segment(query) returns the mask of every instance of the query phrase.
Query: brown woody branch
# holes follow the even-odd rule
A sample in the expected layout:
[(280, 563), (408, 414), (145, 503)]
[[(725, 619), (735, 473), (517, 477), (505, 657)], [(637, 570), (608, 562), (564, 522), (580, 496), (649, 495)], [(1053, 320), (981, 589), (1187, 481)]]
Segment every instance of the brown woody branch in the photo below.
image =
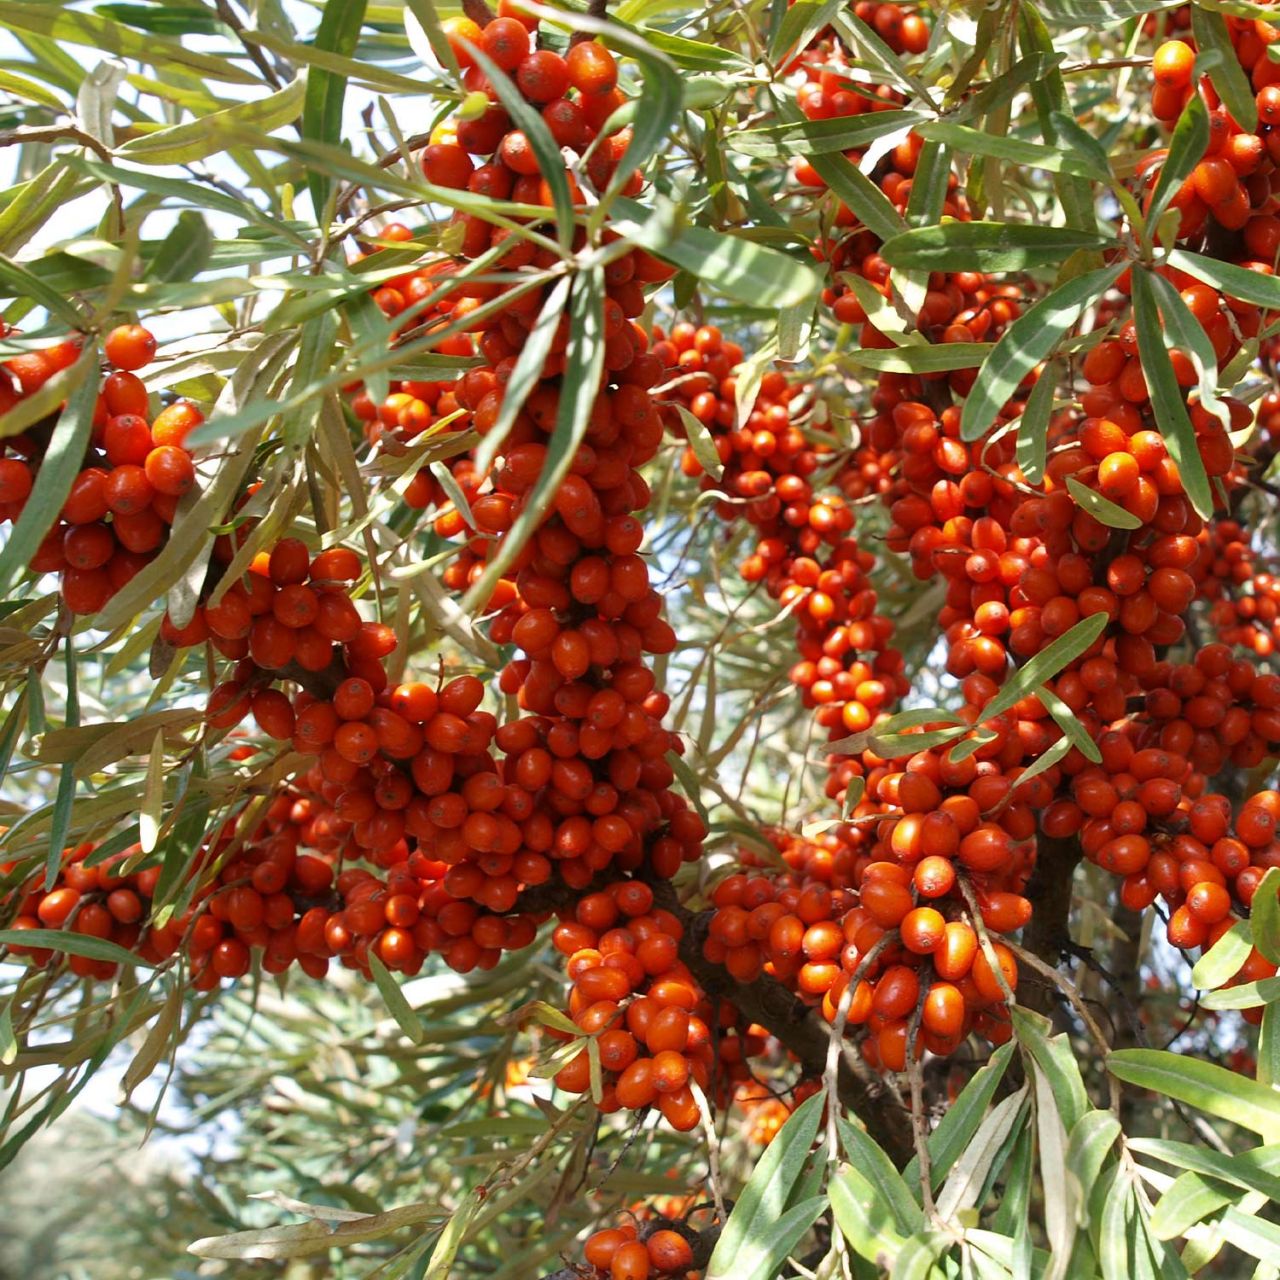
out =
[(482, 28), (494, 19), (495, 15), (493, 11), (485, 0), (462, 0), (462, 8), (465, 15)]
[[(1024, 893), (1033, 905), (1032, 919), (1023, 931), (1022, 946), (1049, 965), (1056, 966), (1071, 943), (1068, 924), (1073, 892), (1074, 873), (1083, 855), (1076, 837), (1057, 839), (1041, 836), (1038, 843), (1036, 864)], [(1053, 1006), (1054, 992), (1042, 982), (1024, 974), (1017, 991), (1018, 1004), (1046, 1014)]]

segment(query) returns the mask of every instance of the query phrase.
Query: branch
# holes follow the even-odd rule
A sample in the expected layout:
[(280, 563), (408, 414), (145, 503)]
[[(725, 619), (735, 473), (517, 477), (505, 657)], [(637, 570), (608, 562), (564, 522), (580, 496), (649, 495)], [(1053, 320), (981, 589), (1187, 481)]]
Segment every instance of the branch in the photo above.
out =
[[(608, 16), (607, 12), (608, 0), (589, 0), (587, 11), (588, 16), (604, 21)], [(570, 39), (570, 47), (577, 44), (594, 40), (596, 36), (590, 32), (579, 30)]]
[[(1055, 966), (1071, 942), (1068, 922), (1071, 905), (1074, 874), (1083, 854), (1076, 838), (1054, 839), (1042, 836), (1039, 841), (1035, 868), (1024, 892), (1033, 905), (1032, 919), (1023, 932), (1022, 946), (1048, 965)], [(1019, 1005), (1047, 1014), (1054, 1005), (1054, 993), (1050, 988), (1024, 974), (1018, 986), (1017, 997)]]
[(493, 11), (485, 0), (462, 0), (462, 10), (465, 15), (482, 28), (495, 19), (495, 15)]

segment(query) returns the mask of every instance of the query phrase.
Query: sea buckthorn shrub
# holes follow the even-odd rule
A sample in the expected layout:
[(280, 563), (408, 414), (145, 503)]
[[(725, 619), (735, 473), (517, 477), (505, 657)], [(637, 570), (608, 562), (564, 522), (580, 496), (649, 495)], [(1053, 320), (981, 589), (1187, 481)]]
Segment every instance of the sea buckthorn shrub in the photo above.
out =
[[(874, 1270), (899, 1267), (917, 1214), (948, 1243), (989, 1224), (1020, 1175), (995, 1160), (1051, 1160), (1056, 1112), (1072, 1175), (1096, 1153), (1077, 1113), (1120, 1126), (1104, 1211), (1086, 1195), (1061, 1219), (1097, 1232), (1138, 1218), (1158, 1248), (1136, 1161), (1173, 1132), (1160, 1104), (1138, 1120), (1119, 1083), (1190, 1087), (1143, 1039), (1166, 1031), (1218, 1065), (1268, 1080), (1280, 869), (1280, 576), (1272, 472), (1280, 442), (1280, 30), (1248, 5), (1180, 7), (1063, 27), (1092, 8), (973, 12), (869, 0), (839, 6), (760, 7), (613, 22), (597, 0), (575, 22), (510, 1), (469, 0), (443, 21), (415, 9), (405, 34), (436, 107), (407, 130), (391, 109), (404, 68), (354, 75), (395, 19), (329, 7), (308, 43), (219, 23), (251, 49), (189, 66), (234, 76), (301, 48), (314, 54), (295, 120), (283, 80), (201, 133), (247, 146), (267, 119), (273, 167), (243, 153), (245, 176), (287, 182), (235, 237), (139, 238), (132, 222), (175, 188), (110, 164), (195, 148), (187, 123), (90, 121), (12, 132), (14, 144), (84, 145), (64, 177), (105, 182), (120, 230), (0, 263), (0, 288), (24, 289), (0, 322), (0, 689), (15, 728), (0, 727), (0, 757), (18, 786), (0, 835), (0, 959), (17, 974), (0, 1026), (0, 1070), (95, 1061), (100, 1046), (44, 1047), (75, 998), (118, 1038), (159, 1018), (138, 1059), (152, 1069), (205, 1013), (274, 981), (286, 999), (380, 998), (419, 1058), (446, 1063), (416, 1100), (423, 1125), (463, 1088), (477, 1110), (441, 1141), (469, 1141), (501, 1119), (499, 1156), (433, 1160), (466, 1212), (487, 1223), (509, 1192), (507, 1158), (566, 1166), (518, 1239), (581, 1280), (737, 1274), (732, 1195), (800, 1217), (798, 1187), (845, 1186), (794, 1238), (797, 1274), (847, 1274), (846, 1243)], [(338, 86), (391, 92), (352, 153), (388, 126), (395, 145), (367, 163), (337, 147)], [(986, 1172), (939, 1127), (972, 1078), (991, 1114)], [(43, 176), (0, 208), (0, 250), (22, 240)], [(999, 1081), (1017, 1041), (1031, 1107)], [(209, 313), (203, 339), (173, 327), (197, 293)], [(867, 1169), (895, 1204), (872, 1231)], [(1043, 1233), (1057, 1274), (1071, 1267), (1048, 1208)], [(524, 1258), (495, 1250), (474, 1273), (513, 1274)], [(489, 992), (480, 1030), (449, 1023)], [(1159, 998), (1189, 1010), (1181, 1027), (1152, 1015)], [(651, 1198), (658, 1162), (670, 1169), (672, 1197)], [(749, 1183), (756, 1161), (792, 1198)], [(1226, 1176), (1224, 1152), (1184, 1167)]]

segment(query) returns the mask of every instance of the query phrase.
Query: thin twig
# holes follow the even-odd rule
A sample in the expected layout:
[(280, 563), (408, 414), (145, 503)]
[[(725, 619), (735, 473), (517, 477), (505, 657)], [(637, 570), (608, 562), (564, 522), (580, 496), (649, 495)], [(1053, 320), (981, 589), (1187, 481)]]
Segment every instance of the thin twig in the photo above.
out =
[(915, 1052), (915, 1041), (918, 1034), (929, 986), (922, 980), (917, 1002), (908, 1025), (906, 1041), (906, 1062), (911, 1100), (911, 1121), (918, 1168), (922, 1207), (927, 1218), (932, 1219), (936, 1212), (932, 1189), (931, 1159), (928, 1147), (928, 1136), (923, 1097), (923, 1072), (921, 1056)]
[(243, 23), (232, 8), (228, 0), (216, 0), (216, 7), (220, 18), (234, 33), (247, 54), (273, 88), (277, 90), (283, 87), (283, 81), (276, 70), (267, 59), (264, 53), (256, 44), (245, 37)]
[[(68, 139), (93, 152), (106, 163), (111, 164), (115, 158), (111, 150), (97, 138), (77, 126), (68, 124), (64, 125), (41, 127), (20, 127), (0, 132), (0, 147), (36, 142), (54, 142), (64, 139)], [(119, 186), (111, 182), (112, 201), (117, 217), (119, 236), (124, 237), (126, 226), (123, 199)]]
[(834, 1163), (837, 1158), (838, 1142), (834, 1101), (837, 1097), (838, 1073), (843, 1038), (852, 999), (857, 989), (881, 954), (898, 940), (899, 932), (895, 929), (883, 934), (859, 962), (842, 993), (835, 1019), (831, 1022), (823, 1079), (828, 1098), (828, 1133), (829, 1161)]

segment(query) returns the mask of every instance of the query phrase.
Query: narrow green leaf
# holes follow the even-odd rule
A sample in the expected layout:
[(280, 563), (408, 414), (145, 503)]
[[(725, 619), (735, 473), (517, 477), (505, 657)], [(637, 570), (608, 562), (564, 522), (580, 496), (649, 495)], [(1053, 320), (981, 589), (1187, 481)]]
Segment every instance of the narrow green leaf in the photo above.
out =
[(920, 1205), (887, 1155), (867, 1133), (842, 1117), (837, 1117), (837, 1126), (841, 1145), (847, 1158), (874, 1187), (878, 1200), (890, 1208), (899, 1231), (908, 1235), (921, 1225), (922, 1218)]
[(1178, 1176), (1164, 1193), (1154, 1207), (1150, 1221), (1151, 1228), (1159, 1239), (1172, 1239), (1184, 1235), (1193, 1226), (1241, 1197), (1242, 1193), (1226, 1183), (1191, 1172)]
[(73, 9), (61, 4), (12, 3), (0, 2), (0, 25), (22, 32), (27, 32), (106, 53), (135, 59), (157, 68), (174, 70), (203, 79), (246, 85), (257, 85), (258, 75), (244, 70), (233, 60), (219, 54), (203, 53), (185, 47), (180, 41), (149, 33), (144, 34), (103, 16)]
[[(1065, 702), (1046, 685), (1037, 690), (1035, 695), (1047, 709), (1054, 720), (1063, 731), (1065, 738), (1092, 762), (1097, 763), (1101, 762), (1100, 750), (1077, 716)], [(1019, 775), (1021, 783), (1026, 775)]]
[(865, 348), (851, 350), (844, 353), (850, 362), (859, 366), (884, 372), (905, 373), (933, 373), (979, 366), (993, 349), (993, 343), (957, 342), (932, 345), (912, 345), (885, 349)]
[(1084, 1113), (1071, 1129), (1066, 1155), (1066, 1165), (1082, 1189), (1084, 1194), (1077, 1205), (1076, 1222), (1080, 1227), (1088, 1224), (1088, 1195), (1099, 1178), (1102, 1167), (1121, 1132), (1120, 1123), (1110, 1111), (1094, 1109)]
[(1148, 228), (1154, 228), (1180, 186), (1192, 172), (1204, 153), (1210, 138), (1207, 108), (1200, 94), (1192, 94), (1175, 127), (1170, 143), (1167, 157), (1161, 168), (1146, 216)]
[(918, 99), (927, 106), (933, 106), (933, 97), (929, 84), (909, 71), (903, 61), (870, 25), (859, 17), (852, 8), (845, 8), (836, 14), (833, 24), (850, 45), (861, 55), (861, 60), (867, 63), (909, 98)]
[(1264, 1011), (1259, 1032), (1256, 1056), (1257, 1060), (1256, 1076), (1258, 1083), (1273, 1088), (1280, 1079), (1280, 1015), (1272, 1015), (1270, 1005)]
[(562, 379), (556, 424), (549, 439), (542, 472), (529, 493), (527, 503), (507, 533), (496, 553), (490, 558), (480, 578), (471, 586), (460, 605), (462, 613), (470, 615), (489, 598), (500, 579), (542, 520), (572, 464), (589, 426), (598, 391), (604, 358), (603, 321), (604, 271), (598, 266), (578, 275), (574, 281), (569, 308), (571, 339), (566, 355), (566, 368)]
[(842, 1165), (828, 1187), (832, 1210), (837, 1224), (850, 1247), (861, 1257), (886, 1266), (896, 1257), (907, 1238), (899, 1227), (889, 1205), (875, 1187), (855, 1165)]
[(306, 79), (300, 76), (285, 87), (269, 95), (207, 114), (196, 120), (147, 133), (125, 144), (119, 151), (121, 159), (139, 164), (163, 166), (191, 163), (224, 150), (247, 130), (262, 135), (297, 120), (304, 101)]
[(1280, 964), (1280, 868), (1270, 867), (1264, 874), (1251, 901), (1250, 916), (1254, 944), (1266, 960), (1273, 964)]
[(22, 247), (41, 228), (56, 209), (69, 202), (78, 183), (77, 177), (66, 165), (67, 154), (60, 154), (57, 158), (27, 182), (10, 189), (0, 219), (0, 253), (12, 254)]
[(945, 140), (927, 139), (917, 160), (906, 210), (906, 223), (911, 227), (934, 224), (941, 217), (952, 172), (950, 147)]
[(729, 234), (694, 226), (674, 227), (668, 210), (650, 211), (633, 201), (621, 198), (614, 202), (613, 228), (633, 243), (696, 275), (701, 283), (728, 296), (761, 308), (774, 310), (799, 304), (816, 296), (821, 288), (821, 278), (812, 266), (775, 249)]
[(884, 241), (902, 232), (906, 225), (901, 216), (877, 184), (841, 153), (809, 156), (809, 162), (826, 184), (831, 192), (853, 212), (866, 228)]
[(890, 266), (935, 271), (1016, 271), (1038, 266), (1056, 266), (1077, 250), (1100, 250), (1114, 244), (1110, 237), (1062, 227), (975, 221), (965, 222), (953, 221), (934, 226), (908, 230), (886, 242), (880, 254)]
[(759, 1242), (768, 1238), (781, 1222), (788, 1199), (808, 1159), (826, 1101), (825, 1093), (820, 1092), (804, 1102), (792, 1115), (762, 1155), (726, 1221), (706, 1272), (706, 1280), (727, 1280), (740, 1274), (748, 1259), (756, 1256)]
[(1213, 51), (1219, 55), (1209, 70), (1210, 80), (1230, 114), (1245, 133), (1256, 133), (1258, 121), (1255, 92), (1242, 67), (1222, 14), (1194, 3), (1190, 9), (1192, 30), (1197, 48), (1203, 52)]
[(1136, 16), (1145, 15), (1179, 7), (1179, 0), (1056, 0), (1046, 7), (1045, 19), (1058, 27), (1104, 27), (1118, 24)]
[(183, 985), (175, 981), (170, 986), (162, 1008), (143, 1042), (121, 1077), (121, 1092), (126, 1101), (143, 1081), (147, 1079), (174, 1045), (176, 1032), (180, 1025), (183, 1006)]
[(963, 406), (961, 418), (961, 438), (967, 441), (977, 440), (995, 424), (1002, 409), (1036, 365), (1047, 359), (1089, 306), (1106, 292), (1121, 274), (1124, 264), (1116, 265), (1078, 277), (1059, 287), (1022, 314), (1001, 336), (984, 362), (977, 380)]
[(1134, 318), (1142, 370), (1148, 384), (1157, 424), (1165, 439), (1169, 454), (1177, 464), (1184, 489), (1195, 511), (1206, 519), (1213, 513), (1213, 498), (1208, 479), (1197, 445), (1194, 427), (1187, 412), (1185, 395), (1178, 385), (1166, 344), (1166, 339), (1149, 274), (1145, 268), (1135, 267), (1131, 274)]
[(202, 8), (186, 4), (168, 6), (164, 5), (133, 3), (100, 3), (95, 6), (96, 13), (140, 30), (162, 35), (188, 36), (196, 34), (211, 35), (228, 35), (230, 30), (223, 21)]
[[(317, 67), (308, 73), (302, 116), (302, 136), (326, 143), (340, 143), (343, 135), (342, 120), (347, 81), (345, 77)], [(316, 47), (345, 56), (354, 55), (367, 9), (367, 0), (327, 0), (314, 39)], [(319, 218), (325, 205), (330, 183), (324, 172), (313, 169), (308, 174), (313, 206)]]
[(1142, 524), (1141, 518), (1108, 499), (1070, 474), (1066, 479), (1067, 490), (1078, 505), (1101, 523), (1110, 528), (1131, 530), (1140, 528)]
[(433, 59), (456, 79), (461, 74), (456, 57), (444, 32), (434, 0), (406, 0), (404, 11), (404, 20), (406, 35), (411, 46), (425, 66), (431, 66)]
[(213, 237), (203, 216), (193, 210), (186, 209), (180, 212), (173, 228), (156, 250), (149, 263), (147, 274), (153, 280), (169, 282), (189, 282), (209, 265), (214, 246)]
[(1280, 1227), (1254, 1214), (1247, 1214), (1233, 1206), (1226, 1209), (1220, 1221), (1220, 1229), (1225, 1239), (1236, 1247), (1256, 1258), (1269, 1262), (1274, 1261), (1280, 1251)]
[(1105, 170), (1099, 171), (1095, 159), (1090, 155), (989, 132), (942, 120), (923, 123), (916, 130), (922, 137), (949, 144), (963, 154), (989, 156), (1015, 164), (1056, 173), (1066, 173), (1103, 182), (1108, 181), (1109, 173)]
[(164, 795), (165, 762), (164, 733), (162, 728), (156, 731), (151, 747), (143, 794), (139, 808), (139, 843), (144, 853), (151, 853), (156, 846), (161, 825)]
[(785, 52), (795, 47), (807, 44), (812, 36), (828, 25), (842, 6), (842, 0), (799, 0), (781, 11), (782, 17), (774, 31), (769, 46), (770, 60), (778, 61)]
[(1167, 348), (1180, 350), (1189, 355), (1197, 372), (1199, 399), (1204, 408), (1218, 417), (1225, 427), (1230, 427), (1229, 408), (1216, 396), (1219, 378), (1217, 356), (1207, 332), (1197, 320), (1170, 281), (1160, 274), (1150, 273), (1148, 280), (1155, 294), (1162, 321)]
[(1016, 427), (1016, 460), (1028, 483), (1038, 484), (1043, 478), (1047, 457), (1048, 432), (1053, 410), (1054, 396), (1059, 375), (1056, 363), (1050, 362), (1033, 384)]
[(726, 141), (729, 148), (743, 154), (768, 158), (780, 155), (810, 157), (865, 148), (870, 142), (915, 125), (921, 119), (918, 113), (905, 110), (888, 110), (822, 120), (801, 119), (730, 134)]
[(495, 423), (482, 440), (475, 453), (476, 475), (486, 475), (530, 393), (541, 377), (557, 329), (569, 300), (570, 282), (569, 277), (562, 277), (550, 290), (524, 344), (503, 390), (502, 403)]
[(1151, 1138), (1128, 1138), (1127, 1144), (1131, 1150), (1155, 1157), (1180, 1170), (1197, 1173), (1257, 1192), (1280, 1204), (1280, 1145), (1262, 1146), (1234, 1155), (1227, 1155), (1202, 1145)]
[[(965, 725), (915, 733), (889, 734), (882, 735), (873, 731), (869, 735), (868, 746), (884, 759), (899, 759), (913, 755), (918, 751), (924, 750), (953, 741), (969, 731)], [(849, 740), (838, 740), (839, 745), (831, 744), (829, 748), (832, 754), (850, 754), (850, 747), (843, 745)], [(976, 744), (968, 754), (977, 749)]]
[(409, 1003), (401, 987), (371, 947), (368, 953), (370, 970), (379, 991), (391, 1014), (405, 1035), (416, 1044), (423, 1043), (424, 1033), (421, 1018)]
[[(951, 1104), (928, 1139), (932, 1185), (935, 1190), (943, 1181), (980, 1126), (996, 1090), (1004, 1076), (1016, 1047), (1010, 1042), (996, 1049), (986, 1064), (974, 1074), (959, 1095)], [(914, 1157), (902, 1173), (909, 1187), (918, 1184), (920, 1179), (918, 1163)]]
[(943, 1221), (952, 1221), (959, 1214), (972, 1210), (980, 1204), (983, 1190), (994, 1172), (997, 1159), (1009, 1150), (1028, 1117), (1028, 1091), (1026, 1085), (1000, 1101), (986, 1116), (976, 1133), (952, 1168), (937, 1198), (937, 1213)]
[(994, 111), (1009, 104), (1019, 91), (1028, 86), (1034, 86), (1055, 70), (1065, 55), (1050, 48), (1046, 51), (1030, 53), (984, 86), (964, 99), (951, 114), (955, 121), (966, 124), (971, 121), (982, 120)]
[(1023, 1125), (1020, 1131), (1017, 1142), (1010, 1157), (1008, 1174), (1005, 1178), (1003, 1191), (991, 1221), (992, 1231), (1009, 1237), (1028, 1235), (1028, 1212), (1033, 1181), (1032, 1170), (1034, 1142), (1034, 1129), (1029, 1125)]
[(1200, 1001), (1204, 1008), (1216, 1010), (1236, 1010), (1268, 1005), (1280, 1001), (1280, 977), (1271, 977), (1207, 992)]
[(1120, 1079), (1165, 1096), (1171, 1097), (1257, 1133), (1270, 1143), (1280, 1139), (1280, 1093), (1242, 1077), (1237, 1073), (1191, 1056), (1147, 1049), (1128, 1049), (1112, 1052), (1107, 1059), (1108, 1070)]
[(26, 299), (48, 310), (51, 319), (59, 320), (73, 330), (80, 330), (84, 325), (84, 318), (72, 302), (26, 267), (4, 256), (0, 256), (0, 296), (18, 299)]
[(5, 929), (0, 931), (0, 946), (38, 947), (148, 970), (157, 967), (133, 952), (106, 940), (89, 935), (67, 930), (43, 929), (39, 930)]
[(1268, 309), (1280, 309), (1280, 277), (1251, 270), (1175, 247), (1168, 256), (1168, 265), (1176, 270), (1183, 271), (1229, 296)]
[(1007, 680), (998, 694), (984, 710), (984, 718), (990, 719), (1000, 715), (1061, 671), (1090, 648), (1106, 628), (1109, 620), (1107, 613), (1097, 613), (1084, 618), (1032, 657)]
[(1253, 946), (1249, 920), (1240, 920), (1204, 953), (1193, 968), (1191, 976), (1193, 984), (1202, 990), (1210, 991), (1220, 987), (1236, 974), (1249, 956)]
[(628, 31), (667, 57), (679, 68), (691, 71), (746, 73), (750, 71), (750, 63), (737, 52), (704, 41), (673, 34), (656, 27), (632, 27), (616, 18), (611, 18), (610, 29), (611, 37), (620, 28)]
[(954, 1241), (951, 1234), (933, 1230), (925, 1230), (915, 1234), (904, 1243), (896, 1258), (893, 1272), (894, 1280), (944, 1280), (948, 1273), (934, 1264), (953, 1247)]
[(706, 425), (677, 400), (673, 401), (685, 429), (689, 446), (700, 466), (714, 480), (719, 480), (723, 474), (723, 466), (711, 435)]
[(1089, 1101), (1078, 1064), (1068, 1036), (1050, 1034), (1050, 1023), (1041, 1015), (1015, 1007), (1011, 1012), (1016, 1037), (1023, 1048), (1029, 1052), (1052, 1090), (1056, 1107), (1067, 1130), (1071, 1129), (1088, 1109)]

